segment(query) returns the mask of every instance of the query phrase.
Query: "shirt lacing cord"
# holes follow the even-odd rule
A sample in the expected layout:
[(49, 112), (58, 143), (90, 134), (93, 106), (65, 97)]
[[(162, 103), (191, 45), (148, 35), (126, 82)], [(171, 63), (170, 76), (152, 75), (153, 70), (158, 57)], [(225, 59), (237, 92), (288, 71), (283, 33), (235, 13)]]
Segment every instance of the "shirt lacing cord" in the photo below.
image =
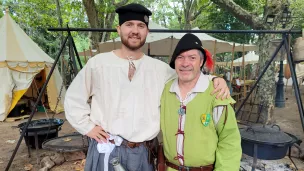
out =
[(179, 129), (178, 129), (177, 133), (174, 135), (179, 135), (180, 134), (184, 135), (184, 131), (183, 131)]
[(176, 157), (174, 157), (174, 160), (177, 160), (182, 159), (184, 162), (184, 156), (183, 156), (179, 154), (178, 153)]

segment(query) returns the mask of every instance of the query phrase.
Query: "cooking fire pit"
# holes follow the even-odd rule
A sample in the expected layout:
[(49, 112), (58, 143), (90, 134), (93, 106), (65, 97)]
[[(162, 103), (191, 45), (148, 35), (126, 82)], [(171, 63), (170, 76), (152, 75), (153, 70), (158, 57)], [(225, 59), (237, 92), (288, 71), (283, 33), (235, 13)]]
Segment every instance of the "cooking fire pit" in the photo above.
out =
[[(31, 157), (30, 148), (36, 148), (36, 153), (38, 149), (38, 148), (42, 148), (42, 143), (46, 140), (53, 138), (58, 137), (58, 132), (61, 128), (61, 127), (64, 122), (62, 119), (58, 119), (54, 118), (55, 119), (44, 119), (34, 120), (29, 123), (26, 133), (24, 137), (26, 144), (28, 147), (28, 153), (29, 157)], [(25, 127), (27, 123), (28, 122), (24, 122), (16, 126), (20, 129), (19, 130), (21, 134), (22, 132)], [(39, 156), (37, 152), (37, 161), (39, 161)]]
[(243, 153), (252, 157), (253, 159), (252, 171), (254, 171), (257, 163), (257, 159), (268, 160), (275, 160), (283, 158), (286, 156), (288, 149), (295, 143), (301, 143), (301, 141), (295, 136), (291, 134), (285, 133), (281, 131), (278, 125), (267, 126), (263, 125), (264, 126), (250, 126), (246, 128), (240, 128), (240, 132), (242, 139), (241, 146), (242, 144), (242, 149)]

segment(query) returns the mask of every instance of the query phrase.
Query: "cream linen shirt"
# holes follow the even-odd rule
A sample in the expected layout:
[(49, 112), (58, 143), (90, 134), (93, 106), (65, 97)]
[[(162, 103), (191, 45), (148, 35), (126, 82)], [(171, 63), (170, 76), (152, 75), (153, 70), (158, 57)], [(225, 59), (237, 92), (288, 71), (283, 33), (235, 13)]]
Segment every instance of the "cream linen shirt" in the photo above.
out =
[[(93, 129), (96, 124), (103, 127), (105, 131), (113, 135), (117, 135), (131, 142), (141, 142), (153, 139), (159, 133), (160, 127), (160, 99), (165, 83), (176, 76), (175, 70), (171, 69), (169, 65), (157, 59), (144, 55), (141, 59), (133, 61), (136, 67), (136, 71), (131, 82), (128, 80), (128, 72), (129, 64), (128, 60), (120, 58), (112, 52), (98, 54), (92, 58), (87, 63), (74, 79), (66, 93), (64, 106), (66, 117), (70, 124), (78, 131), (82, 134), (86, 134)], [(91, 106), (87, 102), (90, 97), (92, 97)]]

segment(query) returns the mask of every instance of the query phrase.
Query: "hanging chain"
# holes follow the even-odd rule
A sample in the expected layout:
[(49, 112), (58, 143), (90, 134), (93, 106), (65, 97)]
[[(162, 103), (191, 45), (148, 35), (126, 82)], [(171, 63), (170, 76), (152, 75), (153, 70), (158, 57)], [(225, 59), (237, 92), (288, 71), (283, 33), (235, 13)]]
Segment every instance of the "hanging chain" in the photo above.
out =
[[(62, 83), (59, 95), (58, 94), (56, 105), (54, 111), (56, 115), (58, 105), (60, 100), (61, 100), (61, 95), (64, 85), (64, 83)], [(51, 118), (54, 118), (54, 114), (53, 117)]]

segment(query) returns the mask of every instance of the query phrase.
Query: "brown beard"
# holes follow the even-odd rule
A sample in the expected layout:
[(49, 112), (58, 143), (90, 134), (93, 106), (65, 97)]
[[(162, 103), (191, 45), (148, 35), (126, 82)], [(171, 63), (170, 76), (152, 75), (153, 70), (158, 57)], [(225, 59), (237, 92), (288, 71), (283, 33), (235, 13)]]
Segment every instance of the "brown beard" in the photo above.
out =
[(129, 38), (125, 39), (121, 36), (121, 40), (122, 44), (128, 48), (129, 49), (134, 51), (139, 49), (145, 44), (146, 40), (146, 37), (144, 40), (140, 41), (140, 44), (136, 46), (132, 46), (129, 44), (127, 39)]

